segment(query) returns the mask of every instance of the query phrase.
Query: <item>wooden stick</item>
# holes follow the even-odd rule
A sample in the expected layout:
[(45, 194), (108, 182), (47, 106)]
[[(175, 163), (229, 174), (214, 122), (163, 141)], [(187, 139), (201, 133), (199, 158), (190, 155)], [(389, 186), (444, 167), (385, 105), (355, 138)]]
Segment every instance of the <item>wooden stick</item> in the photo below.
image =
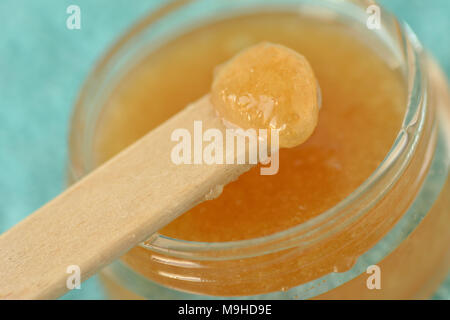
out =
[(170, 140), (173, 129), (186, 128), (192, 133), (194, 120), (202, 120), (203, 129), (216, 128), (224, 132), (225, 128), (221, 120), (217, 117), (209, 100), (208, 95), (182, 111), (77, 183), (14, 227), (0, 236), (0, 299), (46, 299), (58, 297), (67, 291), (66, 282), (69, 276), (66, 269), (73, 264), (80, 267), (82, 281), (86, 279), (173, 220), (200, 202), (215, 188), (227, 184), (249, 169), (253, 165), (175, 165), (171, 160), (171, 151), (175, 143)]

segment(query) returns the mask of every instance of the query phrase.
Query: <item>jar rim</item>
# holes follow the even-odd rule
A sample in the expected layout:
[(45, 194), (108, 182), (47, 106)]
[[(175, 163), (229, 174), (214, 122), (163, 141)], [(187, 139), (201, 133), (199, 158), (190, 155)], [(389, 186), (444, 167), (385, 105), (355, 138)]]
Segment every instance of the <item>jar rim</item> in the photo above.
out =
[[(377, 185), (379, 189), (386, 193), (407, 165), (416, 147), (424, 120), (426, 108), (426, 80), (422, 72), (421, 58), (422, 46), (413, 32), (406, 23), (400, 23), (393, 15), (381, 8), (383, 21), (389, 19), (396, 29), (395, 35), (400, 46), (399, 51), (404, 59), (408, 98), (406, 110), (402, 126), (392, 147), (382, 162), (368, 178), (348, 196), (329, 209), (299, 225), (265, 236), (243, 240), (220, 242), (199, 242), (172, 238), (156, 233), (140, 244), (142, 248), (173, 256), (194, 257), (201, 258), (212, 253), (220, 252), (220, 255), (214, 254), (215, 259), (234, 259), (265, 254), (303, 245), (308, 246), (340, 230), (348, 223), (363, 216), (368, 206), (372, 206), (382, 195), (366, 203), (364, 207), (352, 212), (351, 220), (346, 212), (350, 206), (362, 198)], [(70, 133), (71, 138), (75, 133), (75, 120), (77, 111), (81, 108), (93, 86), (97, 85), (109, 63), (118, 52), (153, 23), (194, 0), (174, 0), (159, 8), (153, 13), (141, 20), (124, 35), (116, 43), (103, 57), (94, 69), (84, 84), (79, 96), (72, 119)], [(383, 27), (377, 31), (379, 37), (389, 37), (387, 30)], [(73, 155), (70, 151), (69, 158), (69, 166), (73, 166)], [(400, 170), (387, 179), (383, 179), (394, 170)], [(349, 3), (354, 9), (361, 10), (355, 3)], [(235, 249), (240, 249), (238, 254)]]

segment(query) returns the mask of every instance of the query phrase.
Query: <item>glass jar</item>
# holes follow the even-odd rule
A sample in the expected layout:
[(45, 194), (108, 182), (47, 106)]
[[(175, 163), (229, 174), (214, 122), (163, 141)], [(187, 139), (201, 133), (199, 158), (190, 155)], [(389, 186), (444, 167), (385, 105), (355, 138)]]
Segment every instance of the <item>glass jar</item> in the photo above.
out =
[[(270, 299), (301, 299), (312, 298), (335, 299), (401, 299), (429, 297), (448, 273), (450, 262), (450, 189), (449, 170), (450, 148), (450, 102), (446, 81), (439, 68), (424, 50), (413, 32), (391, 14), (381, 9), (381, 28), (370, 32), (375, 40), (367, 39), (368, 44), (383, 43), (375, 48), (385, 59), (399, 64), (408, 92), (408, 103), (402, 127), (394, 144), (382, 163), (363, 184), (349, 196), (332, 208), (316, 217), (290, 229), (264, 237), (233, 242), (207, 243), (184, 241), (155, 234), (147, 241), (132, 249), (121, 259), (103, 270), (101, 275), (111, 298), (187, 299), (228, 297)], [(261, 10), (297, 10), (342, 20), (353, 28), (366, 28), (367, 10), (375, 1), (297, 0), (250, 0), (240, 1), (218, 0), (188, 0), (171, 2), (153, 13), (134, 27), (109, 51), (90, 76), (82, 90), (73, 115), (70, 142), (69, 181), (74, 182), (94, 168), (93, 143), (105, 100), (124, 74), (162, 43), (197, 25), (222, 17)], [(381, 290), (369, 289), (366, 282), (372, 265), (378, 266), (381, 273)]]

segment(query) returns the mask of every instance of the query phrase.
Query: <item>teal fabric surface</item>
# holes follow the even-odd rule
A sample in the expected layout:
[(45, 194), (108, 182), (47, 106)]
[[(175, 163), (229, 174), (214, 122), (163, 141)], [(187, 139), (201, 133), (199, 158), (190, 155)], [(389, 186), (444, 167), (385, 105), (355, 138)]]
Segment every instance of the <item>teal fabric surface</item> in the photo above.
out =
[[(162, 0), (49, 0), (1, 0), (0, 5), (0, 120), (0, 234), (64, 190), (65, 171), (66, 167), (68, 126), (72, 108), (78, 92), (89, 71), (102, 54), (125, 30), (155, 7), (166, 1)], [(450, 0), (385, 0), (380, 2), (410, 24), (426, 47), (436, 56), (446, 72), (450, 76)], [(75, 290), (66, 295), (63, 299), (105, 299), (97, 278), (94, 277), (83, 283), (81, 290)], [(81, 8), (82, 30), (67, 30), (66, 25), (66, 7), (75, 3)], [(440, 299), (450, 299), (450, 276), (434, 297)]]

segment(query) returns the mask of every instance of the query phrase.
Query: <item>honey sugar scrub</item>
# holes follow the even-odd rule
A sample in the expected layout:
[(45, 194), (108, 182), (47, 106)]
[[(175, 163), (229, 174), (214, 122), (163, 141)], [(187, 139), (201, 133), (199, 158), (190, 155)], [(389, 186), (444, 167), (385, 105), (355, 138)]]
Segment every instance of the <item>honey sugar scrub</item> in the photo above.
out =
[[(232, 57), (246, 47), (233, 47), (233, 43), (244, 36), (241, 30), (248, 30), (248, 47), (268, 41), (282, 45), (306, 56), (314, 71), (321, 89), (323, 102), (317, 127), (312, 137), (300, 148), (280, 149), (280, 170), (275, 176), (261, 177), (258, 167), (225, 188), (221, 196), (214, 201), (202, 203), (162, 230), (163, 236), (192, 241), (217, 242), (251, 239), (282, 231), (306, 221), (336, 205), (368, 178), (381, 162), (391, 147), (401, 126), (407, 97), (407, 93), (399, 73), (391, 70), (385, 62), (361, 42), (357, 42), (344, 28), (289, 14), (269, 15), (265, 14), (227, 20), (196, 30), (177, 39), (154, 53), (120, 83), (107, 102), (98, 129), (94, 150), (97, 163), (101, 163), (140, 137), (138, 132), (143, 134), (151, 130), (150, 123), (160, 116), (163, 121), (197, 98), (212, 90), (211, 100), (221, 117), (247, 130), (254, 120), (235, 118), (228, 113), (239, 116), (240, 108), (257, 119), (257, 107), (248, 110), (249, 103), (242, 103), (249, 93), (232, 91), (231, 95), (239, 95), (235, 104), (228, 101), (230, 94), (217, 85), (227, 86), (229, 81), (238, 88), (246, 87), (253, 79), (225, 79), (236, 70), (222, 70), (226, 61), (233, 61)], [(312, 91), (307, 86), (315, 86), (315, 79), (306, 78), (284, 80), (282, 74), (273, 85), (286, 86), (305, 86), (304, 92)], [(253, 60), (256, 65), (262, 57), (253, 57), (245, 52), (234, 58)], [(268, 127), (272, 120), (261, 115), (259, 127)], [(259, 101), (267, 88), (257, 87), (258, 106), (266, 106)], [(304, 137), (299, 134), (297, 140), (305, 140), (314, 128), (299, 127), (309, 131)], [(305, 114), (312, 119), (318, 118), (318, 111), (311, 111)], [(338, 47), (330, 55), (328, 44)], [(291, 102), (292, 106), (300, 108), (309, 106)], [(283, 99), (296, 99), (288, 94), (283, 94)], [(312, 35), (299, 38), (296, 33)], [(158, 111), (153, 105), (165, 105)], [(274, 61), (275, 57), (264, 57), (269, 61)], [(280, 132), (280, 145), (284, 142)], [(253, 73), (240, 71), (248, 76)], [(276, 88), (283, 92), (288, 88)], [(212, 81), (216, 71), (216, 82)], [(186, 82), (181, 80), (184, 73)], [(266, 55), (268, 50), (261, 50)], [(285, 116), (293, 118), (294, 114)]]
[[(233, 57), (221, 70), (215, 78), (211, 95), (215, 97), (242, 92), (252, 95), (264, 88), (265, 97), (271, 97), (275, 103), (236, 109), (234, 99), (221, 100), (218, 109), (208, 94), (192, 103), (128, 148), (35, 212), (31, 216), (0, 236), (0, 245), (3, 249), (0, 258), (5, 275), (0, 284), (0, 298), (15, 299), (45, 299), (58, 297), (70, 287), (60, 278), (66, 264), (75, 261), (79, 270), (83, 270), (83, 277), (88, 277), (101, 269), (199, 203), (217, 198), (225, 186), (258, 163), (257, 149), (264, 149), (264, 156), (258, 157), (265, 163), (277, 164), (275, 171), (260, 174), (277, 174), (279, 132), (282, 136), (282, 146), (296, 147), (310, 136), (317, 123), (317, 117), (310, 117), (311, 113), (317, 115), (317, 81), (308, 62), (300, 55), (291, 49), (278, 45), (264, 43), (249, 48)], [(194, 136), (194, 162), (178, 162), (192, 152), (189, 141), (192, 132)], [(259, 119), (259, 113), (270, 116), (270, 140), (264, 125)], [(244, 120), (249, 129), (226, 128), (226, 124), (238, 125), (229, 120)], [(203, 126), (207, 128), (205, 135), (215, 139), (202, 152)], [(294, 83), (281, 84), (278, 75), (286, 73), (287, 68)], [(181, 142), (173, 148), (168, 142), (169, 136), (172, 142), (181, 138)], [(249, 68), (248, 57), (259, 57)], [(23, 262), (23, 250), (32, 251)], [(67, 228), (68, 224), (86, 227), (82, 228)], [(268, 154), (268, 142), (275, 145)], [(199, 155), (206, 159), (206, 163), (199, 162)], [(227, 140), (224, 150), (223, 137), (224, 131)], [(227, 162), (219, 157), (225, 153)], [(245, 145), (246, 138), (253, 141)], [(244, 81), (255, 76), (254, 81)], [(68, 252), (68, 247), (75, 252)]]
[[(423, 50), (409, 29), (397, 28), (396, 18), (383, 10), (383, 30), (373, 31), (365, 26), (366, 1), (316, 1), (218, 1), (183, 1), (163, 9), (137, 26), (111, 51), (86, 85), (76, 109), (72, 123), (70, 177), (74, 182), (109, 159), (193, 102), (209, 93), (217, 114), (225, 123), (244, 129), (255, 128), (279, 131), (279, 171), (273, 175), (261, 175), (261, 165), (257, 165), (226, 186), (217, 198), (198, 204), (101, 272), (103, 284), (111, 298), (188, 299), (210, 297), (322, 299), (404, 299), (429, 297), (449, 270), (450, 254), (448, 158), (449, 151), (447, 86), (438, 68)], [(383, 290), (369, 289), (367, 268), (375, 264), (381, 270)], [(221, 8), (217, 10), (194, 10), (195, 6)], [(272, 67), (284, 61), (282, 70)]]
[(318, 116), (318, 96), (317, 81), (309, 63), (303, 56), (289, 48), (268, 43), (261, 43), (247, 49), (233, 58), (219, 69), (213, 81), (211, 96), (211, 101), (220, 116), (236, 127), (246, 129), (255, 129), (279, 130), (279, 147), (295, 147), (306, 141), (311, 135), (317, 124)]

